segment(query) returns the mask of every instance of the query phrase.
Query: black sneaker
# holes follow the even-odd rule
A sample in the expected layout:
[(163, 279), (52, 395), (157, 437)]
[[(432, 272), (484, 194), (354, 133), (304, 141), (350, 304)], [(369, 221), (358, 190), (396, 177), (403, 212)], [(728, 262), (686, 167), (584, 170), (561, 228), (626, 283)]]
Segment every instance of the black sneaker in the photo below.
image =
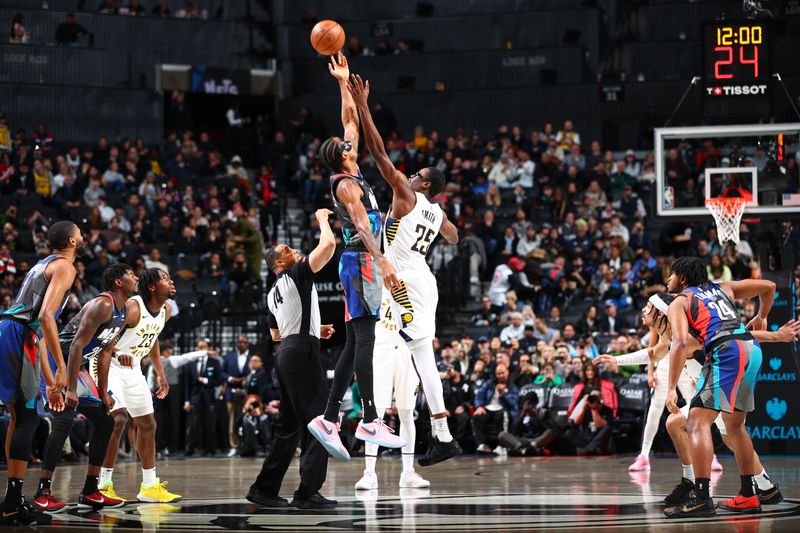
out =
[(325, 498), (318, 492), (307, 498), (298, 496), (296, 493), (292, 501), (289, 506), (301, 509), (330, 509), (337, 505), (338, 501)]
[(668, 518), (682, 518), (705, 517), (716, 516), (716, 511), (712, 497), (705, 500), (699, 499), (693, 496), (692, 498), (676, 506), (665, 508), (664, 513)]
[(288, 500), (279, 496), (270, 496), (260, 490), (252, 485), (246, 497), (247, 500), (255, 504), (265, 507), (287, 507), (289, 503)]
[(681, 481), (674, 489), (664, 500), (664, 504), (667, 506), (676, 506), (687, 501), (693, 497), (694, 483), (683, 477)]
[(0, 524), (11, 526), (16, 526), (49, 525), (52, 519), (49, 515), (39, 511), (31, 504), (27, 502), (24, 499), (16, 505), (2, 505), (2, 509), (0, 512)]
[(761, 505), (774, 505), (782, 502), (784, 498), (781, 493), (777, 484), (775, 484), (771, 489), (763, 490), (757, 489), (757, 494), (759, 498)]
[(462, 449), (455, 439), (449, 442), (441, 442), (437, 437), (434, 437), (424, 457), (418, 460), (419, 465), (424, 467), (431, 466), (461, 454), (462, 453)]

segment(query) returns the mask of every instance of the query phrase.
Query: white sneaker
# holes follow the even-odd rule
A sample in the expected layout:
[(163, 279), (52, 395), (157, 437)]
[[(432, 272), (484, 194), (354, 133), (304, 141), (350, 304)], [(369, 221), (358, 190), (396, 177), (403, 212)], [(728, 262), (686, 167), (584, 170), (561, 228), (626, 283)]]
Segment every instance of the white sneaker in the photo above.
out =
[(373, 490), (378, 488), (378, 481), (376, 473), (365, 470), (362, 477), (355, 485), (355, 490)]
[(399, 483), (399, 488), (426, 488), (430, 487), (430, 482), (422, 477), (412, 469), (413, 470), (401, 472)]
[(507, 451), (504, 447), (500, 446), (497, 446), (493, 451), (493, 453), (500, 456), (504, 456), (507, 455)]
[(486, 444), (485, 443), (481, 443), (477, 448), (476, 452), (483, 453), (492, 453), (492, 449)]
[(228, 453), (227, 456), (229, 458), (235, 457), (237, 453), (237, 449), (235, 448), (231, 448)]

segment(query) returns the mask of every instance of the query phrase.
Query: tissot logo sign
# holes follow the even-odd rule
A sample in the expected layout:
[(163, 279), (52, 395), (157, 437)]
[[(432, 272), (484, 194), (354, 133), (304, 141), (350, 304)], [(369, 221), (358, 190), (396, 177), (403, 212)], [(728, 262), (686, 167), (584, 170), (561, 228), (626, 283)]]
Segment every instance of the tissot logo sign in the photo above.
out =
[(706, 88), (707, 94), (710, 96), (735, 96), (758, 95), (762, 95), (766, 94), (767, 87), (766, 83), (761, 85), (720, 85)]

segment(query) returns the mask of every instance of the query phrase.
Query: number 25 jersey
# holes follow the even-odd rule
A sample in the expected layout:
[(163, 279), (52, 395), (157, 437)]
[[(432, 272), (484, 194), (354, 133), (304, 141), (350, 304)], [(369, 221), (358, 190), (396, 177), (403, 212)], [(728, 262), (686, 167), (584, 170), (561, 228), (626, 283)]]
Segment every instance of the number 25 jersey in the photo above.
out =
[(430, 270), (425, 260), (433, 241), (438, 234), (444, 219), (444, 215), (439, 205), (430, 201), (423, 194), (416, 192), (416, 203), (413, 209), (401, 218), (393, 218), (391, 212), (387, 217), (385, 229), (385, 255), (398, 272), (408, 270)]
[(150, 313), (141, 297), (137, 295), (129, 299), (139, 305), (140, 315), (138, 323), (127, 328), (116, 345), (117, 355), (128, 355), (134, 358), (134, 369), (138, 369), (141, 359), (148, 355), (164, 327), (166, 320), (166, 305), (160, 309), (158, 313), (154, 315)]

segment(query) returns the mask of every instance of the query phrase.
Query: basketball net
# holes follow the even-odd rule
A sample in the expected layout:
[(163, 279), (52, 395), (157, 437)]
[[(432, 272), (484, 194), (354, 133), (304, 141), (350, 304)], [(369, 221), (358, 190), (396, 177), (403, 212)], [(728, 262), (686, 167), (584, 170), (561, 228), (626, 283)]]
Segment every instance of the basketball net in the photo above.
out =
[(718, 240), (723, 247), (727, 241), (731, 241), (739, 245), (740, 239), (739, 233), (742, 216), (748, 200), (738, 197), (718, 197), (720, 198), (706, 199), (705, 204), (715, 219), (718, 235)]

